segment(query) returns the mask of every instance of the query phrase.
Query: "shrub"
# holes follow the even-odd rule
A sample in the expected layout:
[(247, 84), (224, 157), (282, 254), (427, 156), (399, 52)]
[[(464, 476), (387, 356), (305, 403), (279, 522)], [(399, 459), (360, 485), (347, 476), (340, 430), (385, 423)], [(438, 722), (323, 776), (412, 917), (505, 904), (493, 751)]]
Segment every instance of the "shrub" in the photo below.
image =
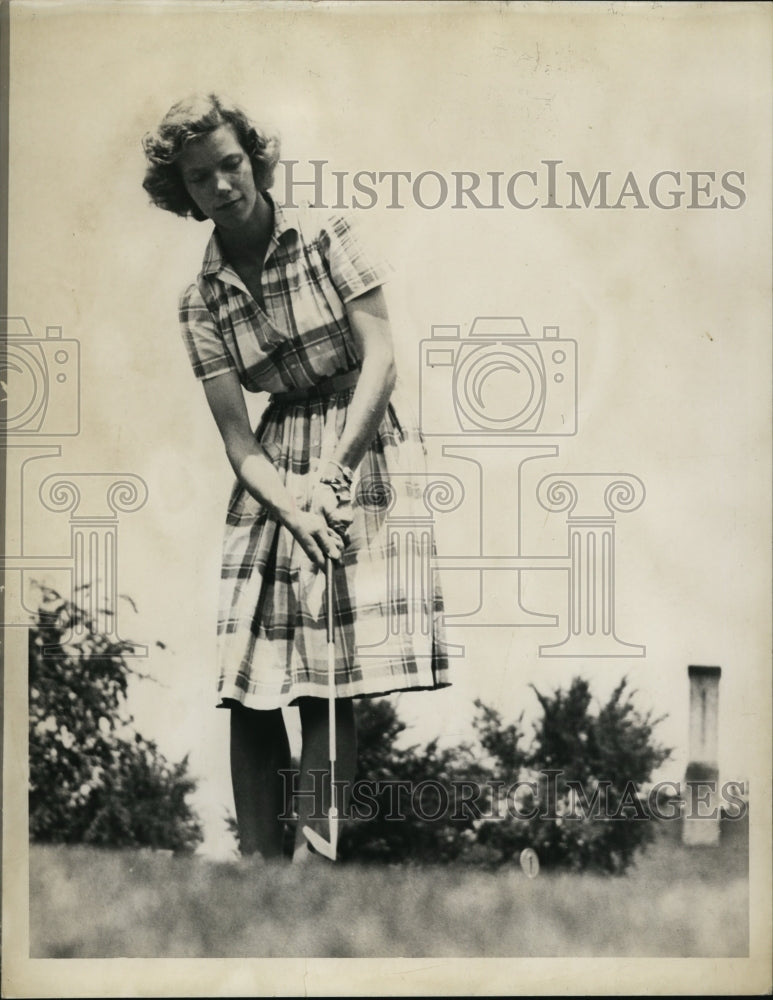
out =
[[(395, 741), (405, 728), (390, 702), (377, 700), (356, 702), (360, 746), (358, 775), (382, 789), (375, 793), (376, 816), (349, 822), (342, 833), (341, 857), (365, 861), (460, 863), (492, 868), (514, 862), (524, 847), (534, 847), (544, 867), (619, 873), (626, 870), (636, 855), (652, 838), (654, 824), (639, 793), (671, 751), (654, 741), (654, 728), (660, 720), (635, 710), (624, 678), (606, 702), (594, 711), (588, 682), (576, 677), (566, 691), (560, 688), (547, 696), (534, 689), (543, 713), (527, 746), (521, 720), (505, 724), (499, 712), (477, 700), (474, 724), (477, 743), (441, 749), (435, 740), (423, 747), (396, 748)], [(422, 782), (450, 789), (464, 781), (478, 789), (475, 801), (460, 807), (460, 797), (449, 796), (449, 809), (435, 819), (426, 818), (427, 804), (410, 793)], [(399, 810), (395, 811), (396, 788), (403, 783)]]
[(29, 632), (29, 819), (31, 840), (46, 842), (85, 843), (107, 846), (144, 846), (181, 851), (192, 851), (202, 840), (201, 826), (186, 799), (197, 787), (188, 773), (187, 757), (177, 764), (168, 762), (154, 743), (135, 731), (132, 718), (123, 714), (130, 675), (137, 675), (126, 658), (134, 650), (130, 642), (112, 639), (99, 632), (85, 611), (50, 588), (40, 585), (40, 600), (35, 621)]
[(520, 780), (524, 793), (516, 808), (503, 810), (505, 818), (483, 822), (478, 830), (478, 841), (488, 849), (488, 861), (494, 864), (512, 859), (524, 846), (532, 846), (546, 867), (619, 873), (627, 870), (637, 852), (653, 839), (654, 823), (641, 792), (656, 768), (667, 759), (671, 751), (654, 741), (654, 728), (660, 720), (635, 710), (625, 677), (616, 687), (607, 702), (594, 711), (588, 681), (575, 677), (567, 690), (559, 689), (546, 696), (533, 688), (542, 709), (542, 717), (535, 725), (531, 745), (520, 751), (520, 730), (503, 726), (497, 712), (478, 703), (476, 726), (481, 744), (490, 753), (490, 777), (510, 787)]
[(358, 809), (361, 817), (368, 809), (376, 813), (371, 819), (354, 819), (343, 827), (340, 845), (341, 859), (374, 862), (446, 863), (461, 860), (474, 836), (474, 816), (464, 809), (455, 814), (452, 804), (435, 819), (427, 818), (444, 806), (437, 796), (438, 789), (450, 789), (458, 781), (481, 781), (485, 775), (479, 766), (473, 749), (466, 744), (441, 749), (436, 739), (422, 747), (397, 748), (395, 742), (405, 728), (391, 703), (384, 699), (355, 701), (355, 712), (358, 730), (358, 780), (370, 782), (368, 789), (372, 803)]

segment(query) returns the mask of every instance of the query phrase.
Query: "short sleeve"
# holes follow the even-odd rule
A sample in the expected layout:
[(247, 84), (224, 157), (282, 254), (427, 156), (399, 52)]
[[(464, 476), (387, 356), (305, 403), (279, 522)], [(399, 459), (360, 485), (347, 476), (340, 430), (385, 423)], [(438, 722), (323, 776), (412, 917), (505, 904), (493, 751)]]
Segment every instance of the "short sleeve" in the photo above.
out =
[(342, 301), (346, 302), (384, 283), (388, 277), (388, 267), (386, 263), (366, 248), (362, 238), (359, 224), (350, 217), (335, 215), (328, 220), (322, 234), (322, 244), (332, 280)]
[(180, 295), (179, 316), (183, 339), (195, 376), (201, 381), (237, 368), (224, 342), (196, 284), (192, 284)]

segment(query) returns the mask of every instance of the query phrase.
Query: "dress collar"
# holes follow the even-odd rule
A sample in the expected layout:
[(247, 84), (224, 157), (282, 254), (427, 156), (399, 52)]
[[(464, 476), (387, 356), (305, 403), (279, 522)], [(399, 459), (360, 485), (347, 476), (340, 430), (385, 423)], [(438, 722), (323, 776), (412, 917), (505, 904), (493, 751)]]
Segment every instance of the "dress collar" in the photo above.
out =
[[(296, 214), (292, 210), (282, 209), (266, 191), (263, 195), (272, 207), (274, 224), (271, 237), (264, 261), (268, 260), (279, 246), (288, 240), (289, 234), (297, 234), (299, 230)], [(231, 270), (231, 266), (224, 254), (217, 230), (213, 229), (212, 233), (205, 249), (202, 266), (202, 275), (216, 275), (227, 269)]]

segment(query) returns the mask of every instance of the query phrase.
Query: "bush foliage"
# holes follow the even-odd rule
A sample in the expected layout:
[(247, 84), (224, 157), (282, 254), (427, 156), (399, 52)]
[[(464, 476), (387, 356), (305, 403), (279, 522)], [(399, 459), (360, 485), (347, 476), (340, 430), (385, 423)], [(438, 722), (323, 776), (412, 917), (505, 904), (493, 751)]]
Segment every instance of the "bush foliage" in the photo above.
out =
[(126, 658), (133, 651), (131, 642), (113, 640), (98, 631), (84, 609), (43, 585), (35, 622), (29, 633), (29, 822), (31, 839), (42, 842), (84, 843), (105, 846), (142, 846), (179, 851), (193, 850), (203, 839), (200, 825), (187, 800), (197, 785), (188, 773), (187, 757), (178, 763), (168, 763), (155, 744), (138, 733), (125, 709), (129, 679), (135, 672)]
[[(588, 682), (577, 677), (565, 688), (546, 694), (532, 688), (542, 711), (528, 739), (521, 720), (505, 721), (496, 709), (476, 701), (473, 741), (445, 748), (436, 739), (423, 746), (402, 746), (400, 738), (406, 728), (389, 699), (365, 699), (355, 702), (359, 741), (358, 780), (367, 784), (342, 831), (339, 854), (343, 860), (396, 863), (456, 863), (493, 869), (516, 862), (525, 846), (535, 849), (544, 867), (622, 873), (652, 837), (654, 825), (641, 792), (670, 751), (654, 739), (658, 720), (637, 711), (624, 678), (604, 704), (595, 705)], [(128, 663), (133, 644), (101, 634), (81, 606), (42, 586), (38, 612), (29, 636), (30, 837), (35, 841), (194, 850), (203, 838), (200, 823), (187, 800), (196, 787), (186, 760), (168, 763), (154, 742), (139, 735), (125, 710), (130, 677), (138, 674)]]
[[(435, 740), (423, 747), (397, 748), (396, 739), (405, 730), (391, 703), (383, 700), (357, 702), (360, 747), (359, 776), (375, 785), (375, 816), (358, 819), (356, 808), (341, 837), (341, 857), (355, 860), (402, 862), (454, 862), (493, 868), (516, 861), (525, 846), (535, 849), (543, 866), (559, 869), (623, 872), (652, 838), (655, 829), (641, 792), (656, 768), (671, 754), (653, 738), (658, 720), (635, 710), (626, 680), (622, 680), (605, 703), (595, 708), (588, 682), (576, 677), (567, 688), (544, 694), (533, 688), (542, 712), (528, 741), (520, 719), (506, 724), (498, 711), (477, 701), (474, 742), (442, 750)], [(456, 789), (446, 803), (437, 789)]]

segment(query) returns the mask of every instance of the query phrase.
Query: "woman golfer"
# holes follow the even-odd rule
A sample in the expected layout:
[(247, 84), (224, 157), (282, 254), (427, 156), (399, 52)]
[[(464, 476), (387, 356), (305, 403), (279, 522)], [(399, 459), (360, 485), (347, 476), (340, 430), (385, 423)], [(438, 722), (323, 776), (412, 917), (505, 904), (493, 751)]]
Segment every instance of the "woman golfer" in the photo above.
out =
[[(399, 547), (386, 519), (392, 507), (427, 515), (420, 498), (424, 455), (420, 436), (391, 403), (396, 377), (390, 328), (381, 288), (386, 274), (362, 245), (352, 221), (324, 210), (280, 208), (267, 193), (279, 155), (278, 140), (259, 131), (238, 107), (216, 95), (186, 99), (174, 105), (143, 143), (148, 165), (143, 185), (157, 207), (214, 224), (198, 277), (181, 295), (179, 312), (184, 342), (236, 474), (225, 523), (218, 622), (219, 706), (231, 711), (230, 762), (241, 853), (275, 859), (283, 853), (284, 771), (291, 765), (282, 707), (298, 705), (302, 734), (295, 860), (307, 858), (306, 836), (332, 840), (329, 734), (335, 732), (336, 782), (344, 789), (356, 776), (356, 739), (352, 698), (398, 691), (440, 688), (448, 684), (440, 592), (428, 570), (423, 588), (406, 587), (404, 566), (428, 560), (425, 537), (413, 531)], [(256, 430), (251, 429), (242, 390), (271, 394)], [(324, 598), (326, 560), (332, 560), (332, 608)], [(335, 655), (328, 657), (327, 611), (333, 614)], [(328, 775), (314, 808), (315, 772)], [(329, 717), (328, 693), (335, 694), (335, 715)]]

